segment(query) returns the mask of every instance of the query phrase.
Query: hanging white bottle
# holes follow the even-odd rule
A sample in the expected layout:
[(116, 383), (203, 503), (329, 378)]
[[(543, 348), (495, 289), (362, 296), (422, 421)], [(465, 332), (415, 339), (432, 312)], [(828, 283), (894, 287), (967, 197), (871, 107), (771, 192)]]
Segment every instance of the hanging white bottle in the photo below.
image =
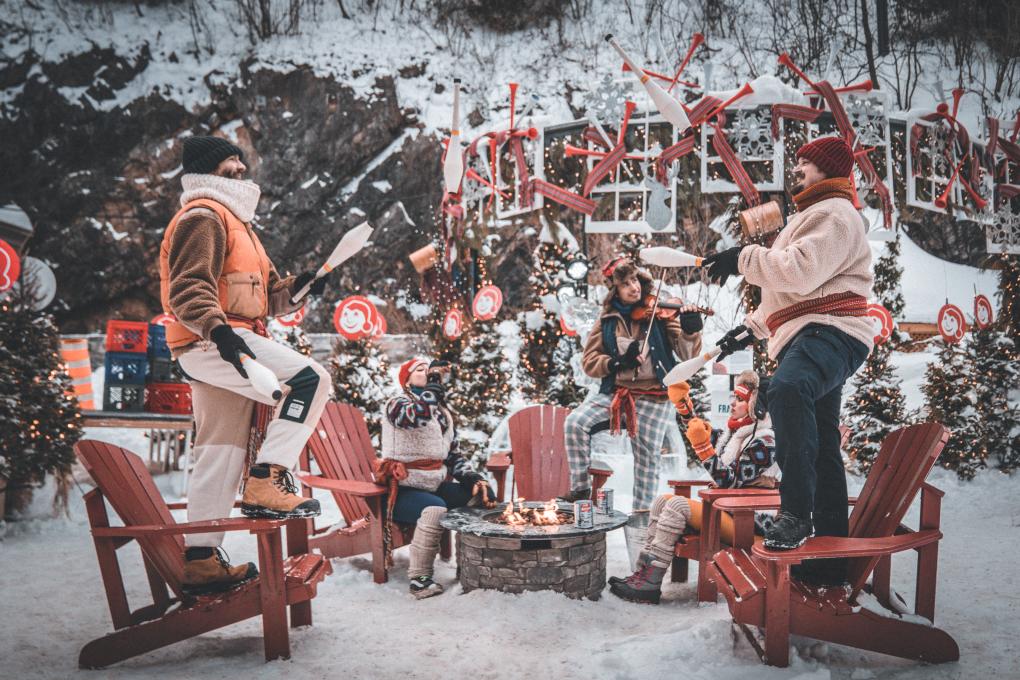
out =
[(445, 193), (452, 194), (459, 193), (465, 168), (459, 127), (460, 79), (454, 79), (453, 111), (451, 131), (443, 167)]

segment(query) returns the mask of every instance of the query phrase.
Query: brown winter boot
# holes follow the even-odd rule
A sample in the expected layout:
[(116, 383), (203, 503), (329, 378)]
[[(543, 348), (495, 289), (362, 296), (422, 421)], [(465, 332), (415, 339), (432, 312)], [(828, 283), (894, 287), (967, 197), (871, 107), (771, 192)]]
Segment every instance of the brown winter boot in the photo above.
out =
[(243, 565), (231, 566), (225, 553), (221, 548), (203, 547), (190, 547), (185, 550), (185, 561), (182, 586), (182, 590), (186, 595), (197, 596), (227, 591), (256, 578), (259, 574), (255, 564), (250, 562)]
[(289, 470), (283, 466), (274, 464), (257, 464), (251, 468), (249, 477), (245, 484), (241, 507), (242, 515), (253, 518), (286, 519), (316, 517), (320, 515), (320, 506), (318, 500), (305, 498), (300, 495)]

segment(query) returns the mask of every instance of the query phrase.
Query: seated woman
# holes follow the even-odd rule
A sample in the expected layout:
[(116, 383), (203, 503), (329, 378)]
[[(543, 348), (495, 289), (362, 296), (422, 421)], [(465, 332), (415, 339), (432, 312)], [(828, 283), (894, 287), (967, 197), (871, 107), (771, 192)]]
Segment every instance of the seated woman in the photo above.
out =
[(387, 403), (382, 425), (382, 456), (377, 469), (377, 481), (389, 484), (387, 528), (390, 521), (417, 526), (410, 546), (409, 591), (419, 599), (443, 593), (443, 586), (433, 581), (433, 566), (442, 533), (440, 522), (448, 509), (478, 503), (495, 506), (495, 495), (487, 483), (457, 451), (457, 440), (453, 414), (446, 404), (444, 381), (450, 374), (449, 362), (413, 358), (399, 368), (398, 380), (404, 392)]
[[(721, 433), (713, 446), (713, 432), (706, 421), (693, 416), (693, 406), (689, 397), (689, 387), (685, 382), (670, 387), (670, 397), (687, 426), (687, 436), (700, 460), (713, 479), (711, 487), (722, 488), (758, 487), (775, 488), (780, 474), (775, 458), (775, 440), (768, 414), (762, 409), (755, 410), (758, 393), (759, 378), (752, 370), (739, 374), (731, 401), (731, 414), (726, 430)], [(702, 505), (700, 501), (666, 493), (655, 500), (650, 511), (650, 520), (637, 571), (625, 579), (614, 577), (609, 578), (611, 592), (626, 600), (647, 603), (658, 603), (661, 595), (661, 585), (666, 568), (671, 564), (675, 545), (685, 530), (700, 532), (702, 525)], [(719, 533), (724, 542), (733, 543), (732, 518), (723, 514)]]

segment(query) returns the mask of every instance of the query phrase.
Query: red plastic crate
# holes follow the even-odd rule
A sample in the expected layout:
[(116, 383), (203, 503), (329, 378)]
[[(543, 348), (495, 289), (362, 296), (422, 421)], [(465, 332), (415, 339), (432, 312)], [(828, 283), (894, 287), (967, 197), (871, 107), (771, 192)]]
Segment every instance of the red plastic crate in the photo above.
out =
[(185, 383), (151, 383), (146, 385), (145, 394), (145, 410), (149, 412), (161, 413), (192, 414), (192, 396), (190, 384)]
[(148, 324), (144, 322), (136, 322), (110, 319), (107, 324), (106, 343), (106, 350), (111, 352), (146, 353), (148, 341)]

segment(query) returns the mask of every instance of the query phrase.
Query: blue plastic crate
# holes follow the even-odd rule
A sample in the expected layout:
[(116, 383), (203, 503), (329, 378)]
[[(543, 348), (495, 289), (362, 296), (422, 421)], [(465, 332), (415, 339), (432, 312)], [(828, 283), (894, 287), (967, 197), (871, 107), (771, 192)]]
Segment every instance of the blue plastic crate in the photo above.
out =
[(165, 326), (154, 324), (149, 324), (147, 355), (151, 359), (171, 359), (171, 352), (166, 341), (166, 330)]
[(144, 384), (148, 370), (148, 358), (143, 354), (112, 352), (107, 352), (105, 356), (105, 383), (113, 385), (131, 385)]

